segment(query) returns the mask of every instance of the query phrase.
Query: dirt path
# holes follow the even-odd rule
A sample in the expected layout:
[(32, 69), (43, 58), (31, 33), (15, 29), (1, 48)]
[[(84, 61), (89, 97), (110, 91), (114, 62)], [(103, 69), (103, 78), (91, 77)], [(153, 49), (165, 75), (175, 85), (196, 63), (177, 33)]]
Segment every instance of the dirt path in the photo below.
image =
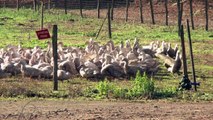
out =
[(19, 101), (0, 101), (0, 120), (5, 119), (9, 120), (14, 119), (21, 119), (19, 120), (28, 119), (45, 120), (49, 119), (54, 120), (81, 119), (94, 120), (99, 119), (97, 120), (108, 119), (129, 119), (158, 120), (177, 120), (184, 119), (189, 120), (193, 119), (200, 120), (208, 120), (213, 119), (213, 102), (192, 103), (170, 102), (155, 101), (147, 102), (135, 102), (137, 103), (129, 102), (122, 102), (90, 101), (86, 101), (56, 100), (58, 101), (50, 100), (23, 100)]

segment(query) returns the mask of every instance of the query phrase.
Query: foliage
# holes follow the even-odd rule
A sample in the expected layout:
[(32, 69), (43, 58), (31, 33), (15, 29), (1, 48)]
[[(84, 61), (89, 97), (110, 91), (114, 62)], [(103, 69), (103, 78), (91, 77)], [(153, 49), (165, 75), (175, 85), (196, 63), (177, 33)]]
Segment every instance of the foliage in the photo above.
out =
[(142, 96), (145, 97), (152, 98), (154, 93), (155, 88), (154, 83), (154, 81), (146, 76), (146, 75), (145, 73), (142, 77), (139, 72), (138, 72), (135, 79), (134, 79), (133, 83), (133, 87), (129, 90), (128, 94), (130, 98), (135, 98), (135, 97), (137, 98)]

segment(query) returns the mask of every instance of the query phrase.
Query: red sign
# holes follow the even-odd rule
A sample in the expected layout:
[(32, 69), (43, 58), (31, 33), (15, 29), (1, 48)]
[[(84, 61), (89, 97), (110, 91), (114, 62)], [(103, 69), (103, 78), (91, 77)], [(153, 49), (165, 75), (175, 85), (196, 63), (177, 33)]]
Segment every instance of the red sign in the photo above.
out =
[(39, 40), (46, 39), (50, 38), (50, 34), (48, 30), (49, 29), (41, 29), (43, 30), (36, 31), (37, 36)]

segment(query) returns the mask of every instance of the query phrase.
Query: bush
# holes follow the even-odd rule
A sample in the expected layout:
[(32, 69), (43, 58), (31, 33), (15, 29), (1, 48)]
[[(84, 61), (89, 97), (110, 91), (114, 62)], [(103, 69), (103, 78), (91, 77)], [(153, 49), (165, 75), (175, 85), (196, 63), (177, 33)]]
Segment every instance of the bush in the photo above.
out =
[(154, 81), (146, 76), (146, 75), (145, 73), (142, 77), (139, 72), (138, 72), (135, 79), (134, 79), (133, 83), (133, 87), (129, 90), (128, 94), (130, 98), (134, 98), (143, 97), (152, 98), (154, 94), (155, 87), (154, 85)]

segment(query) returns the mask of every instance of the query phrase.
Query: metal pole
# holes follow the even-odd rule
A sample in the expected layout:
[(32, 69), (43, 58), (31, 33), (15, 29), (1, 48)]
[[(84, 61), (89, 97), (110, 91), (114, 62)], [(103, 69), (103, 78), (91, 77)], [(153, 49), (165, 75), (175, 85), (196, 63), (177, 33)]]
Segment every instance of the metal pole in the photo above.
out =
[(64, 4), (65, 14), (67, 14), (67, 0), (64, 0)]
[(113, 20), (113, 19), (114, 15), (113, 17), (114, 11), (114, 0), (112, 0), (111, 7), (111, 20)]
[(53, 28), (52, 43), (53, 53), (54, 63), (54, 67), (53, 65), (54, 70), (53, 73), (54, 71), (53, 76), (54, 82), (54, 86), (53, 90), (57, 91), (58, 89), (58, 80), (57, 73), (58, 67), (57, 63), (58, 65), (57, 60), (58, 56), (57, 55), (57, 41), (58, 37), (57, 32), (58, 30), (57, 25), (54, 25)]
[(206, 20), (206, 31), (208, 31), (208, 8), (209, 10), (208, 0), (205, 0), (205, 8)]
[(82, 0), (79, 0), (80, 4), (80, 14), (83, 19), (82, 7)]
[(165, 7), (166, 19), (166, 24), (168, 27), (168, 0), (165, 0)]
[(183, 89), (190, 90), (191, 88), (191, 83), (188, 77), (187, 66), (185, 50), (184, 37), (184, 32), (183, 25), (181, 25), (180, 34), (181, 40), (182, 52), (183, 64), (183, 68), (184, 74), (182, 79), (180, 83), (180, 88)]
[(143, 16), (143, 11), (142, 7), (143, 9), (142, 0), (139, 1), (140, 13), (140, 17), (141, 23), (144, 23)]
[(129, 0), (126, 0), (126, 15), (125, 20), (127, 23), (128, 19), (128, 12), (129, 4)]
[(108, 30), (109, 38), (111, 39), (112, 38), (111, 31), (111, 23), (110, 10), (110, 5), (108, 3)]
[(154, 11), (153, 6), (153, 2), (154, 1), (150, 0), (150, 4), (151, 14), (152, 20), (152, 24), (155, 24)]
[(193, 5), (192, 7), (193, 2), (192, 4), (193, 0), (190, 0), (190, 11), (191, 21), (193, 31), (194, 29), (194, 24), (193, 11)]
[(100, 0), (97, 0), (97, 10), (98, 18), (100, 18)]
[(197, 91), (197, 87), (196, 80), (195, 72), (194, 61), (192, 48), (191, 35), (190, 30), (189, 21), (187, 18), (187, 25), (188, 37), (189, 41), (190, 53), (191, 60), (192, 66), (192, 71), (194, 83), (195, 83), (194, 86), (195, 91)]
[(43, 29), (43, 25), (44, 13), (44, 3), (45, 2), (41, 1), (41, 29)]

